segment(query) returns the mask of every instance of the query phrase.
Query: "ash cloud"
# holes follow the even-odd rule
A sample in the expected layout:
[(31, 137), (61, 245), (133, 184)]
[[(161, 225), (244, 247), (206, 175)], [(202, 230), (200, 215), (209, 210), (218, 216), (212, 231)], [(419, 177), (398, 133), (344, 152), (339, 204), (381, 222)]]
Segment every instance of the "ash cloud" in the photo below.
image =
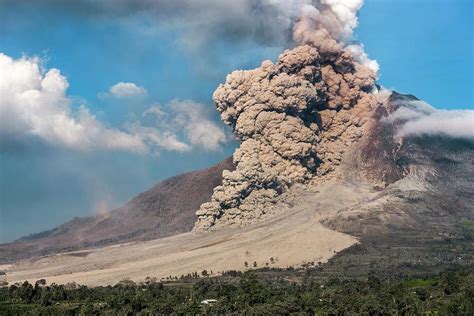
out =
[(329, 176), (341, 162), (346, 149), (360, 138), (372, 112), (377, 103), (375, 96), (370, 94), (374, 87), (375, 74), (355, 61), (352, 56), (343, 50), (319, 53), (316, 47), (305, 45), (283, 52), (274, 65), (271, 61), (264, 61), (259, 69), (244, 71), (235, 71), (228, 76), (225, 83), (215, 91), (213, 98), (224, 122), (231, 126), (241, 145), (232, 156), (237, 170), (224, 172), (222, 185), (215, 188), (211, 202), (203, 204), (197, 213), (198, 219), (194, 230), (201, 231), (218, 227), (246, 225), (266, 217), (278, 196), (288, 191), (296, 184), (306, 185), (316, 176)]
[(260, 67), (253, 70), (232, 72), (214, 93), (213, 99), (223, 121), (230, 126), (241, 143), (233, 156), (236, 170), (224, 172), (222, 185), (215, 188), (211, 201), (203, 204), (197, 212), (198, 220), (195, 225), (195, 231), (203, 231), (218, 227), (246, 225), (266, 217), (279, 196), (289, 191), (296, 184), (306, 185), (316, 178), (330, 177), (342, 160), (346, 149), (360, 138), (378, 102), (372, 92), (376, 90), (375, 83), (378, 67), (375, 62), (371, 63), (361, 46), (347, 46), (357, 22), (357, 12), (364, 2), (360, 0), (323, 0), (294, 2), (299, 13), (293, 25), (293, 38), (298, 47), (282, 53), (275, 64), (265, 60)]
[[(216, 41), (237, 42), (253, 41), (262, 45), (298, 46), (280, 55), (277, 62), (265, 61), (258, 69), (232, 72), (214, 94), (213, 98), (224, 122), (232, 128), (241, 145), (234, 154), (235, 171), (224, 172), (222, 185), (215, 188), (211, 202), (203, 205), (197, 213), (199, 218), (195, 230), (208, 229), (217, 224), (230, 225), (244, 225), (265, 216), (274, 200), (297, 184), (306, 185), (316, 177), (330, 176), (341, 162), (346, 149), (360, 138), (377, 101), (371, 94), (375, 87), (376, 67), (364, 52), (362, 46), (350, 43), (353, 31), (357, 24), (357, 12), (363, 4), (363, 0), (296, 0), (292, 1), (276, 0), (245, 0), (237, 2), (212, 0), (158, 1), (137, 0), (133, 1), (87, 1), (64, 2), (51, 0), (42, 3), (54, 4), (56, 9), (92, 17), (121, 18), (147, 16), (156, 24), (179, 30), (181, 37), (179, 41), (191, 51), (211, 48)], [(144, 144), (180, 151), (188, 151), (195, 146), (216, 149), (227, 138), (223, 132), (206, 121), (199, 106), (192, 102), (180, 102), (169, 105), (171, 113), (158, 106), (145, 113), (156, 116), (156, 126), (146, 126), (136, 123), (128, 130)], [(180, 132), (188, 142), (182, 140)]]
[[(77, 15), (90, 18), (103, 18), (124, 19), (136, 16), (143, 18), (148, 18), (153, 27), (157, 25), (168, 27), (182, 31), (182, 43), (189, 47), (201, 46), (219, 38), (229, 41), (251, 40), (261, 43), (287, 43), (291, 36), (291, 26), (298, 14), (297, 9), (302, 3), (311, 2), (302, 0), (285, 1), (265, 0), (261, 1), (251, 0), (232, 1), (210, 0), (183, 0), (179, 1), (159, 0), (79, 0), (72, 1), (51, 0), (40, 0), (36, 1), (29, 1), (28, 6), (37, 6), (59, 11), (66, 14)], [(21, 6), (26, 4), (13, 0), (3, 0), (3, 6)]]
[[(206, 51), (214, 54), (209, 47), (214, 47), (216, 42), (222, 41), (228, 44), (250, 41), (265, 46), (289, 47), (302, 44), (325, 45), (325, 49), (339, 50), (342, 42), (349, 41), (358, 23), (357, 13), (363, 4), (364, 0), (245, 0), (233, 1), (211, 0), (182, 0), (178, 1), (164, 0), (77, 0), (73, 1), (51, 0), (25, 1), (5, 0), (0, 3), (0, 8), (23, 7), (30, 9), (36, 7), (43, 7), (66, 14), (90, 18), (105, 18), (123, 20), (137, 18), (141, 21), (140, 28), (146, 27), (150, 33), (159, 28), (171, 29), (179, 32), (178, 42), (186, 49), (193, 53)], [(133, 24), (126, 24), (133, 28)]]
[(442, 110), (436, 109), (424, 101), (411, 101), (409, 102), (400, 103), (398, 109), (383, 120), (389, 123), (395, 123), (398, 125), (397, 134), (398, 137), (423, 136), (444, 136), (453, 138), (474, 139), (474, 110)]

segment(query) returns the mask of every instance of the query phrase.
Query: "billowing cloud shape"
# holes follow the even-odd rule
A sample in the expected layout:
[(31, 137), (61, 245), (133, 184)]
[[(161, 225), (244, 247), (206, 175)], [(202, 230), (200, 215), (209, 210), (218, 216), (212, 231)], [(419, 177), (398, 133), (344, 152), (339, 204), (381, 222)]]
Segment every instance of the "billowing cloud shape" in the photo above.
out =
[(212, 120), (210, 110), (204, 104), (189, 100), (182, 100), (174, 99), (167, 106), (167, 111), (164, 111), (160, 105), (156, 105), (149, 108), (143, 115), (154, 115), (157, 121), (157, 125), (162, 130), (167, 130), (168, 135), (180, 133), (188, 140), (189, 145), (173, 142), (177, 150), (185, 151), (194, 148), (202, 148), (208, 150), (219, 150), (224, 143), (228, 142), (230, 138), (219, 124)]
[[(180, 41), (187, 47), (203, 47), (207, 43), (218, 38), (232, 40), (254, 40), (261, 43), (268, 43), (285, 42), (291, 38), (291, 29), (302, 5), (310, 4), (312, 0), (263, 0), (259, 1), (251, 0), (228, 1), (216, 0), (182, 0), (178, 1), (162, 0), (81, 0), (70, 1), (54, 0), (43, 0), (39, 1), (31, 1), (27, 6), (35, 6), (50, 7), (68, 14), (93, 17), (104, 17), (122, 19), (139, 15), (141, 19), (149, 18), (151, 28), (155, 27), (158, 23), (180, 31), (181, 35)], [(6, 7), (22, 6), (22, 3), (14, 0), (3, 0), (0, 4)]]
[(176, 117), (174, 119), (174, 123), (178, 126), (183, 129), (189, 142), (194, 146), (211, 150), (216, 150), (227, 141), (228, 137), (222, 128), (210, 119), (210, 113), (204, 104), (198, 103), (191, 100), (187, 100), (181, 101), (177, 100), (173, 100), (170, 104), (171, 109), (176, 113)]
[(408, 102), (403, 102), (398, 109), (388, 116), (385, 120), (391, 123), (395, 122), (399, 123), (399, 128), (396, 134), (401, 137), (429, 135), (438, 135), (456, 138), (470, 139), (474, 139), (474, 110), (440, 110), (436, 109), (424, 101), (412, 101)]
[(379, 65), (377, 61), (375, 60), (370, 59), (367, 54), (364, 50), (362, 44), (352, 44), (345, 47), (345, 50), (351, 54), (357, 62), (372, 70), (374, 73), (378, 74), (380, 66)]
[(186, 143), (180, 140), (173, 130), (165, 128), (158, 129), (154, 127), (146, 127), (137, 123), (133, 124), (131, 129), (134, 133), (138, 135), (146, 142), (152, 146), (156, 148), (165, 150), (169, 151), (184, 152), (190, 151), (192, 147)]
[(202, 204), (197, 213), (198, 219), (195, 226), (197, 232), (217, 227), (246, 225), (263, 218), (270, 212), (276, 197), (291, 189), (296, 184), (305, 185), (315, 177), (327, 176), (339, 165), (349, 145), (358, 140), (363, 133), (364, 128), (377, 104), (376, 98), (370, 93), (374, 88), (374, 73), (358, 63), (342, 49), (338, 51), (324, 50), (320, 52), (314, 47), (306, 45), (282, 52), (275, 64), (270, 61), (264, 61), (259, 68), (243, 71), (239, 70), (232, 72), (214, 93), (213, 99), (223, 121), (230, 126), (241, 143), (233, 156), (235, 170), (224, 172), (222, 185), (215, 188), (210, 202)]
[[(48, 6), (67, 14), (94, 17), (106, 17), (120, 20), (131, 19), (138, 24), (138, 30), (146, 29), (148, 34), (152, 34), (156, 30), (171, 29), (177, 33), (177, 42), (187, 50), (194, 53), (198, 52), (201, 59), (206, 58), (204, 52), (214, 54), (215, 42), (238, 43), (251, 41), (260, 45), (288, 47), (294, 44), (325, 44), (315, 47), (337, 50), (341, 42), (345, 43), (352, 39), (353, 31), (358, 25), (357, 13), (363, 4), (363, 0), (245, 0), (234, 1), (214, 0), (182, 0), (178, 1), (162, 0), (79, 0), (72, 1), (52, 0), (28, 2), (28, 6)], [(0, 3), (0, 7), (11, 8), (24, 5), (21, 1), (5, 0)], [(216, 58), (212, 58), (212, 62), (216, 64)], [(136, 24), (129, 22), (128, 26)], [(328, 37), (334, 41), (328, 42)]]
[(8, 56), (0, 53), (0, 115), (0, 136), (13, 135), (35, 136), (51, 144), (81, 150), (105, 149), (110, 150), (122, 150), (136, 152), (143, 152), (147, 151), (147, 146), (138, 135), (134, 135), (115, 129), (107, 127), (95, 118), (86, 107), (82, 106), (75, 112), (71, 107), (71, 101), (65, 93), (69, 85), (67, 80), (58, 69), (43, 70), (39, 58), (22, 58), (15, 60)]
[[(168, 106), (170, 114), (156, 106), (149, 109), (144, 115), (154, 114), (158, 122), (153, 126), (145, 126), (139, 122), (130, 123), (126, 129), (121, 130), (107, 126), (99, 120), (83, 105), (76, 110), (71, 106), (72, 102), (67, 95), (68, 82), (58, 69), (43, 70), (40, 59), (23, 57), (16, 60), (0, 52), (0, 114), (0, 137), (3, 141), (12, 138), (34, 136), (51, 145), (82, 151), (101, 150), (115, 150), (139, 153), (158, 152), (162, 150), (184, 152), (194, 149), (216, 150), (229, 139), (222, 128), (212, 121), (211, 116), (204, 105), (193, 101), (172, 101)], [(119, 83), (111, 88), (110, 92), (122, 96), (130, 96), (143, 93), (144, 89), (131, 83)]]
[[(37, 1), (33, 5), (50, 6), (74, 14), (120, 18), (135, 16), (151, 17), (152, 25), (169, 26), (180, 33), (179, 41), (188, 47), (201, 49), (217, 39), (231, 42), (252, 40), (261, 44), (278, 44), (287, 45), (291, 42), (311, 45), (324, 57), (322, 63), (343, 57), (339, 67), (347, 67), (349, 59), (353, 58), (363, 66), (355, 66), (356, 79), (373, 78), (378, 65), (368, 59), (361, 46), (347, 46), (358, 23), (357, 12), (363, 4), (363, 0), (246, 0), (238, 1), (198, 0), (169, 1), (165, 0), (81, 0), (70, 2), (54, 0)], [(129, 131), (122, 131), (104, 126), (84, 107), (77, 111), (71, 110), (70, 101), (66, 95), (67, 81), (57, 70), (52, 69), (46, 73), (41, 71), (38, 60), (22, 59), (23, 63), (29, 63), (36, 67), (31, 76), (48, 85), (49, 77), (56, 78), (56, 94), (50, 94), (48, 88), (38, 90), (41, 96), (54, 99), (43, 102), (48, 104), (31, 107), (38, 119), (31, 119), (31, 115), (23, 113), (12, 115), (24, 118), (25, 130), (53, 143), (59, 143), (69, 147), (87, 149), (98, 148), (131, 150), (141, 152), (148, 151), (150, 146), (171, 150), (185, 151), (197, 147), (213, 150), (218, 148), (226, 139), (225, 133), (201, 112), (200, 105), (189, 101), (169, 104), (170, 112), (165, 125), (163, 115), (161, 125), (154, 127), (147, 127), (137, 123), (131, 124)], [(108, 94), (117, 98), (125, 98), (146, 94), (146, 89), (130, 82), (120, 82), (110, 88)], [(11, 104), (5, 101), (5, 114), (21, 109), (17, 102)], [(337, 80), (330, 85), (330, 89), (350, 89)], [(341, 104), (338, 96), (329, 100), (331, 106)], [(332, 77), (331, 69), (326, 68), (322, 71), (325, 77)], [(5, 0), (1, 5), (16, 6), (17, 2)], [(21, 85), (20, 92), (34, 88)], [(5, 123), (5, 129), (11, 131), (16, 128)], [(346, 55), (339, 55), (345, 49)], [(6, 76), (10, 79), (15, 76)]]
[(109, 91), (110, 95), (116, 98), (128, 98), (132, 97), (143, 96), (147, 94), (147, 92), (145, 88), (137, 85), (135, 83), (125, 82), (120, 82), (110, 87)]

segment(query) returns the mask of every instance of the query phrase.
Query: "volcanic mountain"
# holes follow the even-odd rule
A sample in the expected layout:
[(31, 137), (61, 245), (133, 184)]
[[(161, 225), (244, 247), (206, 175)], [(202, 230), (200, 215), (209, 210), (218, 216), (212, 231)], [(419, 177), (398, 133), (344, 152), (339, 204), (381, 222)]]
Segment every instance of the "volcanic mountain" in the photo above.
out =
[[(272, 210), (261, 216), (246, 217), (237, 227), (234, 222), (223, 221), (218, 217), (209, 232), (196, 231), (179, 234), (191, 230), (196, 219), (194, 213), (202, 202), (209, 201), (213, 188), (226, 180), (220, 176), (238, 169), (229, 159), (209, 169), (174, 177), (141, 194), (123, 207), (111, 212), (108, 218), (76, 219), (53, 230), (23, 238), (11, 244), (2, 245), (2, 259), (18, 258), (20, 251), (26, 258), (41, 251), (55, 253), (59, 251), (89, 247), (89, 250), (72, 251), (42, 258), (21, 260), (7, 270), (9, 282), (44, 277), (51, 281), (62, 283), (72, 281), (93, 285), (114, 283), (126, 276), (134, 280), (141, 280), (148, 276), (160, 277), (184, 274), (205, 269), (216, 271), (247, 269), (243, 262), (255, 262), (257, 266), (288, 267), (310, 266), (316, 262), (324, 263), (318, 271), (323, 275), (361, 275), (377, 269), (392, 273), (421, 275), (455, 265), (469, 265), (474, 258), (472, 246), (474, 214), (474, 142), (441, 135), (422, 135), (399, 138), (397, 132), (405, 122), (405, 118), (389, 119), (399, 110), (405, 108), (413, 109), (419, 100), (410, 95), (401, 95), (393, 91), (372, 112), (371, 123), (359, 140), (347, 148), (338, 161), (337, 168), (319, 180), (287, 187), (280, 195), (267, 200), (259, 200), (264, 205), (271, 205)], [(82, 230), (88, 238), (84, 240), (77, 238)], [(176, 236), (146, 241), (138, 241), (172, 235)], [(99, 247), (101, 243), (121, 245)], [(123, 245), (123, 241), (137, 241)], [(145, 221), (150, 223), (143, 229)]]
[(275, 61), (265, 60), (256, 69), (232, 71), (213, 94), (213, 100), (223, 122), (230, 126), (240, 144), (231, 158), (209, 169), (170, 178), (141, 194), (124, 206), (106, 215), (73, 220), (52, 230), (22, 238), (10, 244), (0, 246), (0, 261), (14, 263), (6, 268), (8, 283), (45, 278), (50, 282), (63, 283), (74, 282), (92, 285), (113, 284), (125, 278), (141, 282), (147, 277), (174, 278), (205, 270), (217, 275), (229, 270), (246, 270), (251, 267), (287, 268), (314, 267), (304, 273), (318, 273), (322, 276), (366, 276), (376, 270), (386, 273), (421, 275), (459, 265), (471, 265), (474, 260), (473, 240), (474, 236), (474, 147), (472, 123), (464, 118), (462, 127), (456, 126), (461, 120), (444, 121), (447, 111), (439, 111), (410, 95), (402, 95), (377, 85), (378, 63), (367, 56), (362, 45), (353, 42), (353, 30), (358, 24), (357, 13), (364, 1), (269, 1), (278, 5), (281, 14), (271, 14), (277, 22), (288, 20), (288, 31), (292, 31), (291, 49), (284, 50)]

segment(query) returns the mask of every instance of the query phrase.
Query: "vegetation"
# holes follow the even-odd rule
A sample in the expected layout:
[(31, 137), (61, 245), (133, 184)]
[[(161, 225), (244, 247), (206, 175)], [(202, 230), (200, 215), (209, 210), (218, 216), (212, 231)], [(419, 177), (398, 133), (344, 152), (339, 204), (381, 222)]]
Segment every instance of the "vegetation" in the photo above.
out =
[(468, 228), (472, 228), (470, 227), (474, 228), (474, 221), (470, 220), (464, 220), (462, 223), (464, 227)]
[(370, 275), (364, 280), (345, 280), (332, 278), (323, 282), (317, 282), (311, 279), (298, 283), (282, 280), (269, 280), (254, 272), (227, 272), (224, 277), (212, 278), (207, 277), (188, 283), (182, 281), (163, 284), (150, 277), (140, 285), (126, 279), (114, 286), (98, 287), (91, 288), (74, 284), (58, 285), (54, 284), (47, 286), (45, 280), (40, 280), (34, 285), (27, 282), (0, 288), (0, 315), (90, 315), (99, 314), (118, 315), (195, 314), (303, 314), (314, 315), (355, 313), (368, 314), (411, 314), (474, 315), (474, 270), (461, 271), (447, 272), (425, 279), (401, 280), (382, 280)]

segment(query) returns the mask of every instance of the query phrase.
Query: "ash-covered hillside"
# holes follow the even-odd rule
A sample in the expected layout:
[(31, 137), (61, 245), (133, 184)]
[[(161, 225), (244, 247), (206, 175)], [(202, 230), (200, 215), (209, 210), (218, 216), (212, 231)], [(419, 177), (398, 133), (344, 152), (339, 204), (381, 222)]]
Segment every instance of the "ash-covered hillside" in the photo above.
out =
[(196, 220), (195, 212), (199, 206), (210, 198), (213, 188), (221, 182), (222, 170), (233, 170), (234, 166), (231, 159), (227, 159), (210, 168), (179, 175), (160, 182), (148, 190), (138, 195), (125, 205), (106, 214), (93, 217), (76, 218), (50, 230), (34, 234), (21, 238), (14, 242), (0, 245), (0, 262), (8, 262), (23, 258), (50, 254), (67, 251), (133, 241), (154, 239), (186, 232), (191, 230)]
[(350, 276), (363, 274), (369, 271), (392, 274), (407, 275), (426, 275), (439, 272), (449, 268), (471, 265), (474, 259), (474, 249), (472, 245), (474, 238), (474, 139), (452, 137), (441, 132), (434, 134), (428, 133), (399, 137), (399, 132), (410, 119), (396, 115), (406, 109), (424, 112), (424, 105), (420, 106), (420, 101), (412, 95), (403, 95), (393, 92), (389, 98), (386, 106), (377, 113), (377, 122), (370, 134), (343, 169), (345, 174), (344, 181), (355, 189), (364, 184), (374, 185), (373, 190), (375, 194), (365, 201), (340, 210), (323, 221), (324, 225), (337, 231), (346, 233), (359, 238), (360, 243), (340, 253), (333, 258), (322, 275), (333, 274)]

